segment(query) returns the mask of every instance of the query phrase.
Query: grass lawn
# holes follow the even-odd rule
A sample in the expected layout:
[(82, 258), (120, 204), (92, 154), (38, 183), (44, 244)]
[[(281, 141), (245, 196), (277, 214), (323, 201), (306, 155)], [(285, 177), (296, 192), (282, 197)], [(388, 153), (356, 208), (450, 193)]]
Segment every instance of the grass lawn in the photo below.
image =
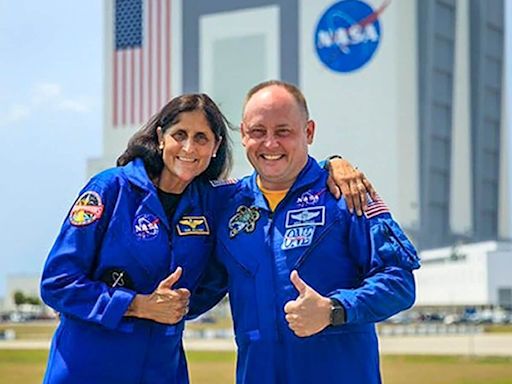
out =
[[(382, 359), (383, 382), (387, 384), (512, 384), (512, 358), (474, 358), (443, 356), (391, 356), (385, 355)], [(44, 370), (48, 351), (32, 350), (0, 350), (0, 377), (2, 383), (17, 384), (23, 384), (40, 383)], [(231, 352), (205, 352), (188, 352), (192, 383), (207, 384), (233, 384), (235, 353)]]

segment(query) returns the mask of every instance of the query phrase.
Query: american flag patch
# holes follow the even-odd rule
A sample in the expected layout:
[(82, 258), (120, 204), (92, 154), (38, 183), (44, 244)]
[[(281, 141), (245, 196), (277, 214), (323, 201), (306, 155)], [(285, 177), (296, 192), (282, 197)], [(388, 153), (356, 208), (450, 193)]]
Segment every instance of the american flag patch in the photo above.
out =
[(237, 178), (230, 178), (228, 179), (224, 179), (210, 180), (210, 184), (214, 187), (224, 186), (225, 185), (235, 184), (239, 181), (238, 180)]
[(369, 219), (379, 215), (383, 213), (389, 213), (390, 211), (388, 207), (378, 194), (376, 199), (370, 202), (369, 201), (368, 207), (365, 213), (365, 216)]

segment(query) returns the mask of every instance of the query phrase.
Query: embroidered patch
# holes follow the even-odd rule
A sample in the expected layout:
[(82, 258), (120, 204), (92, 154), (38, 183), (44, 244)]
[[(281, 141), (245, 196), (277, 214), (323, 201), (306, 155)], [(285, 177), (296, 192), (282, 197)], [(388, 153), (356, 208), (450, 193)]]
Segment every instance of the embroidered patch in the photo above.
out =
[(287, 212), (286, 216), (286, 220), (285, 227), (289, 228), (310, 225), (316, 226), (320, 226), (325, 224), (325, 206), (318, 207), (312, 207), (301, 209), (291, 210)]
[(325, 188), (316, 193), (313, 193), (309, 191), (303, 193), (297, 200), (297, 205), (300, 207), (304, 207), (317, 204), (319, 200), (320, 195), (325, 192)]
[(77, 226), (85, 226), (90, 224), (96, 221), (101, 218), (104, 208), (100, 195), (94, 191), (86, 191), (78, 198), (71, 210), (69, 218), (72, 225)]
[(141, 214), (136, 217), (133, 223), (133, 231), (136, 236), (141, 239), (146, 240), (150, 240), (154, 238), (158, 235), (159, 231), (159, 225), (160, 219), (155, 216), (151, 214)]
[(214, 187), (219, 187), (219, 186), (235, 184), (239, 181), (238, 180), (237, 178), (230, 178), (228, 179), (224, 179), (210, 180), (210, 184)]
[(304, 227), (290, 228), (286, 230), (281, 247), (282, 250), (286, 250), (299, 247), (307, 246), (311, 244), (316, 227), (312, 226), (306, 226)]
[(209, 227), (205, 216), (185, 216), (181, 218), (176, 226), (179, 236), (192, 235), (210, 235)]
[(133, 285), (132, 281), (127, 272), (119, 268), (116, 267), (105, 270), (101, 276), (100, 280), (106, 283), (109, 287), (114, 288), (119, 287), (133, 289)]
[(385, 203), (381, 198), (381, 197), (377, 195), (377, 198), (368, 203), (368, 206), (366, 212), (365, 211), (365, 216), (369, 219), (379, 215), (383, 213), (389, 213), (390, 211), (388, 207)]
[(229, 233), (230, 238), (235, 237), (239, 232), (244, 231), (248, 233), (254, 231), (256, 222), (260, 218), (260, 214), (257, 207), (253, 206), (249, 207), (243, 205), (238, 207), (235, 215), (231, 217), (229, 223), (230, 235)]

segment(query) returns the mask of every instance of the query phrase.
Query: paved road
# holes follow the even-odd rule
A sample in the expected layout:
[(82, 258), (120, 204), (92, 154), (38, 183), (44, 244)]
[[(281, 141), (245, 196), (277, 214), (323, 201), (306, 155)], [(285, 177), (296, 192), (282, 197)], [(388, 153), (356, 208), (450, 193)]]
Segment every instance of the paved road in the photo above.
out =
[[(512, 356), (512, 334), (478, 334), (472, 335), (418, 336), (380, 336), (381, 353), (388, 354), (430, 354), (481, 356)], [(211, 340), (201, 339), (185, 339), (185, 348), (188, 350), (222, 350), (227, 351), (235, 349), (235, 345), (232, 339), (215, 339)], [(19, 341), (0, 341), (0, 349), (45, 349), (49, 348), (49, 341), (29, 341), (21, 340)]]

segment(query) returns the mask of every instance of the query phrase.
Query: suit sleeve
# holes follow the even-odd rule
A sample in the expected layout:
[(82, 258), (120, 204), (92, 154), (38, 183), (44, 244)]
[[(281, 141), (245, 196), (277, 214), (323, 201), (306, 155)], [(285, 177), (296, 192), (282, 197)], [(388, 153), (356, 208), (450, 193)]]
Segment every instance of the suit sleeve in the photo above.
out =
[(187, 316), (188, 320), (195, 318), (211, 309), (220, 302), (227, 292), (228, 274), (224, 267), (215, 257), (211, 257), (205, 272), (202, 277), (197, 288), (194, 291), (191, 297), (189, 307), (189, 312)]
[(69, 213), (51, 250), (44, 266), (41, 282), (41, 295), (44, 302), (60, 313), (73, 317), (98, 324), (113, 330), (119, 326), (124, 314), (135, 296), (135, 292), (121, 288), (112, 288), (103, 282), (92, 279), (97, 257), (102, 245), (103, 236), (110, 222), (113, 209), (117, 199), (118, 187), (113, 183), (93, 179), (82, 191)]
[(350, 215), (350, 223), (349, 240), (351, 253), (357, 263), (361, 277), (361, 284), (354, 289), (340, 289), (332, 292), (329, 296), (340, 301), (345, 309), (347, 323), (363, 323), (378, 322), (386, 319), (395, 314), (412, 306), (415, 300), (415, 283), (412, 271), (420, 266), (418, 257), (415, 248), (389, 213), (383, 213), (371, 219)]

